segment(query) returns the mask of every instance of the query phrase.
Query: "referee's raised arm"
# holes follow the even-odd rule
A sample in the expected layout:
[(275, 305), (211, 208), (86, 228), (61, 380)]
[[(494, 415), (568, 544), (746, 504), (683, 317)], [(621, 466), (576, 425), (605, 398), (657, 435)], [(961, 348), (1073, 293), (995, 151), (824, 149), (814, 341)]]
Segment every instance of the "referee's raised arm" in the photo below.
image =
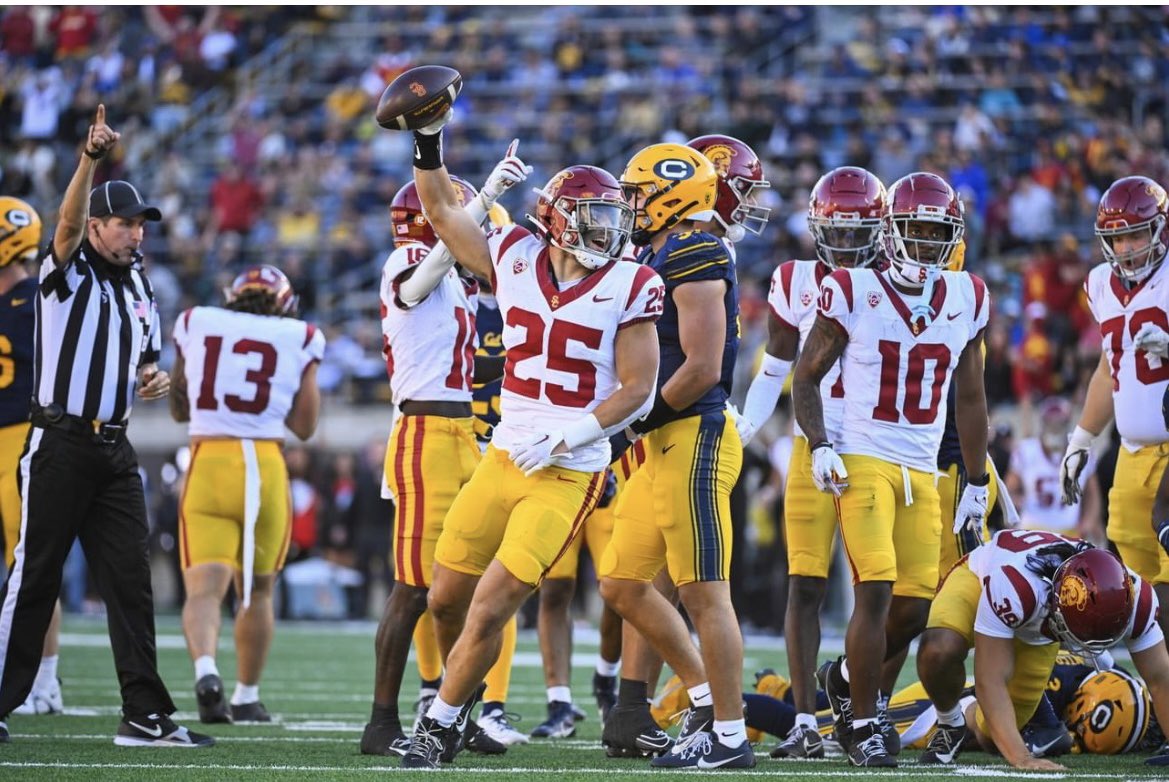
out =
[(89, 214), (88, 201), (96, 165), (114, 146), (120, 138), (120, 133), (116, 132), (106, 124), (104, 104), (98, 104), (94, 124), (90, 126), (83, 154), (66, 190), (59, 212), (59, 221), (54, 235), (52, 258), (58, 268), (66, 265), (85, 237)]

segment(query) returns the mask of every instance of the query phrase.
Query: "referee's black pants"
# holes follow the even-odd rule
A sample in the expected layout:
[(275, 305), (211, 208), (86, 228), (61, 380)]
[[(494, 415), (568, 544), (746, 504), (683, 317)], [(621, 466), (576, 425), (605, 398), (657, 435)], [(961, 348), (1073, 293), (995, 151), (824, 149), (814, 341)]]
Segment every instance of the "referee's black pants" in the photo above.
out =
[(43, 427), (34, 422), (20, 462), (22, 509), (21, 534), (12, 570), (0, 594), (0, 720), (21, 704), (30, 692), (41, 658), (44, 639), (61, 586), (63, 566), (74, 540), (79, 537), (89, 566), (106, 607), (110, 639), (126, 717), (173, 713), (176, 709), (157, 670), (152, 589), (148, 558), (148, 528), (144, 492), (134, 449), (124, 435), (109, 444), (99, 442), (93, 434), (52, 426)]

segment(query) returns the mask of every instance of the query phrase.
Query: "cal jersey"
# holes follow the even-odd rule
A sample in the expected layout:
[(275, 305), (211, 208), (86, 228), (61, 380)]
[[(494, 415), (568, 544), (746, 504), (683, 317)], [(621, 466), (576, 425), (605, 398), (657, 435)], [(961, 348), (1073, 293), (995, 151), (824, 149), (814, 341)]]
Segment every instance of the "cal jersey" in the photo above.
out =
[(1169, 441), (1169, 434), (1158, 412), (1169, 381), (1169, 361), (1133, 348), (1134, 337), (1146, 323), (1152, 323), (1169, 333), (1169, 263), (1163, 263), (1150, 276), (1132, 289), (1127, 289), (1108, 264), (1101, 264), (1092, 269), (1085, 283), (1089, 306), (1100, 327), (1103, 341), (1103, 350), (1111, 369), (1116, 424), (1124, 445), (1131, 452), (1142, 447)]
[(646, 247), (640, 255), (638, 260), (658, 273), (665, 284), (664, 310), (658, 324), (660, 359), (658, 382), (659, 389), (674, 374), (685, 360), (680, 341), (678, 311), (673, 299), (673, 290), (685, 283), (713, 280), (726, 282), (723, 298), (726, 318), (726, 331), (719, 382), (694, 403), (678, 413), (679, 418), (724, 410), (732, 388), (733, 372), (740, 340), (737, 280), (733, 254), (721, 240), (705, 232), (692, 231), (671, 235), (658, 252)]
[[(476, 438), (483, 450), (491, 440), (493, 431), (500, 419), (500, 397), (502, 386), (502, 377), (488, 383), (474, 384), (472, 390), (472, 408), (475, 419), (474, 425)], [(478, 336), (478, 345), (475, 354), (492, 357), (503, 355), (503, 322), (498, 303), (493, 294), (480, 293), (476, 321), (476, 329)]]
[(5, 294), (0, 296), (0, 428), (29, 421), (30, 402), (33, 392), (33, 369), (35, 337), (35, 306), (38, 284), (35, 278), (29, 277), (19, 282)]
[(945, 423), (948, 391), (954, 369), (965, 346), (986, 327), (991, 304), (983, 281), (965, 272), (941, 272), (935, 282), (930, 302), (933, 317), (914, 317), (909, 302), (879, 269), (839, 269), (822, 280), (818, 313), (838, 324), (850, 337), (842, 358), (842, 384), (845, 392), (843, 425), (836, 450), (841, 453), (865, 455), (925, 472), (935, 473), (938, 451)]
[[(830, 270), (820, 261), (793, 260), (780, 265), (772, 275), (768, 301), (772, 314), (787, 327), (799, 331), (799, 350), (803, 348), (816, 317), (821, 283)], [(844, 417), (844, 390), (841, 381), (840, 362), (832, 366), (822, 380), (820, 385), (825, 431), (829, 441), (836, 443)], [(796, 436), (804, 436), (797, 420), (793, 425)]]
[[(546, 433), (589, 413), (620, 386), (616, 373), (615, 340), (619, 329), (641, 322), (654, 322), (661, 314), (666, 291), (653, 269), (624, 261), (609, 264), (577, 280), (560, 284), (554, 277), (546, 243), (520, 226), (508, 226), (488, 234), (493, 270), (493, 284), (503, 321), (503, 345), (507, 355), (501, 397), (501, 420), (495, 428), (492, 443), (503, 452), (536, 433)], [(558, 467), (596, 473), (610, 464), (609, 442), (604, 439), (575, 449), (571, 455), (557, 460)]]
[[(1057, 534), (1043, 531), (1007, 530), (996, 534), (989, 543), (974, 550), (969, 556), (968, 566), (982, 584), (982, 595), (977, 608), (974, 629), (977, 633), (997, 638), (1015, 639), (1027, 645), (1038, 646), (1050, 644), (1053, 639), (1042, 633), (1042, 628), (1049, 615), (1048, 603), (1051, 587), (1049, 582), (1027, 567), (1027, 557), (1042, 547), (1072, 540)], [(1133, 613), (1123, 639), (1130, 653), (1140, 652), (1162, 642), (1163, 634), (1157, 621), (1158, 601), (1151, 585), (1130, 569), (1136, 597)]]
[[(1078, 524), (1081, 509), (1080, 505), (1063, 505), (1061, 501), (1060, 467), (1063, 453), (1047, 453), (1038, 438), (1028, 438), (1019, 442), (1011, 458), (1011, 469), (1018, 476), (1023, 487), (1023, 496), (1020, 503), (1021, 526), (1028, 529), (1035, 529), (1074, 534)], [(1095, 469), (1095, 459), (1090, 459), (1080, 476), (1081, 488)]]
[(398, 290), (412, 268), (422, 261), (431, 250), (421, 243), (410, 243), (396, 248), (387, 259), (383, 267), (380, 286), (383, 350), (391, 385), (392, 402), (397, 405), (406, 400), (470, 402), (476, 336), (477, 282), (462, 278), (453, 266), (429, 295), (413, 306), (406, 305), (399, 297)]
[(185, 311), (179, 316), (174, 329), (175, 343), (184, 359), (190, 407), (189, 433), (193, 436), (225, 437), (259, 439), (284, 439), (284, 420), (291, 409), (304, 372), (309, 365), (322, 359), (325, 347), (325, 335), (312, 325), (297, 319), (237, 312), (221, 308), (200, 306)]

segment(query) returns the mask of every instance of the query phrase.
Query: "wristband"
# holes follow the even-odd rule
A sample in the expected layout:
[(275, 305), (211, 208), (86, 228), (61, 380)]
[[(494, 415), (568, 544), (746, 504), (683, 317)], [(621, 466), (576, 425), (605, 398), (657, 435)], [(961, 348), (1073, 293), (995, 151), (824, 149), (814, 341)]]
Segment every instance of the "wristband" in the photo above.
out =
[(1078, 450), (1086, 450), (1090, 449), (1097, 435), (1077, 425), (1072, 433), (1069, 437), (1069, 447)]
[(436, 170), (443, 167), (442, 152), (442, 131), (434, 134), (425, 134), (415, 131), (414, 136), (415, 146), (414, 167), (421, 170)]
[(990, 481), (989, 473), (985, 472), (981, 476), (975, 477), (967, 477), (967, 483), (968, 485), (981, 488), (988, 486)]
[(91, 152), (88, 147), (85, 147), (83, 151), (86, 156), (95, 161), (100, 160), (105, 156), (105, 151), (95, 152)]
[(562, 430), (563, 441), (570, 452), (577, 447), (589, 444), (604, 438), (604, 432), (595, 415), (591, 413), (566, 425)]
[(813, 445), (810, 450), (810, 453), (814, 452), (819, 449), (824, 447), (831, 448), (833, 447), (831, 442), (827, 441), (820, 441)]
[(649, 413), (643, 418), (632, 423), (629, 427), (638, 434), (644, 434), (672, 421), (677, 415), (678, 411), (672, 408), (663, 398), (660, 388), (656, 393), (654, 404)]

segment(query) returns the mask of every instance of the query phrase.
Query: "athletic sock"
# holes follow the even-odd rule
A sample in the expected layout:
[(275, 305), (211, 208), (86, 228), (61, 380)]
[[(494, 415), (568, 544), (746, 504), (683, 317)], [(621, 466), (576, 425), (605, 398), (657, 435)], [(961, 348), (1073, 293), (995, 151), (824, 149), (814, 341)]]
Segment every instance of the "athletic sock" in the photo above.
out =
[(202, 655), (194, 660), (195, 674), (196, 681), (208, 675), (219, 675), (219, 673), (214, 657), (209, 655)]
[(58, 661), (59, 657), (55, 655), (42, 657), (33, 685), (33, 690), (44, 690), (49, 689), (56, 683), (57, 675)]
[(599, 656), (598, 656), (595, 670), (598, 675), (608, 677), (615, 677), (619, 671), (620, 665), (620, 660), (610, 662)]
[(426, 716), (435, 719), (442, 727), (449, 727), (456, 721), (461, 709), (461, 705), (451, 705), (442, 700), (441, 696), (436, 696), (433, 702), (429, 708)]
[(231, 701), (231, 705), (242, 705), (257, 702), (259, 699), (259, 685), (246, 685), (240, 682), (237, 682)]
[(746, 732), (745, 719), (719, 721), (713, 720), (713, 730), (720, 744), (729, 748), (739, 748), (747, 739)]
[(956, 703), (951, 709), (945, 710), (937, 709), (937, 717), (939, 724), (946, 725), (952, 727), (959, 727), (965, 724), (963, 711), (960, 703)]
[(572, 697), (570, 687), (566, 686), (554, 686), (546, 688), (547, 701), (550, 703), (555, 702), (572, 703)]
[(648, 688), (646, 682), (630, 679), (622, 678), (619, 680), (618, 693), (618, 705), (627, 707), (632, 706), (643, 706), (647, 703), (648, 697)]
[(713, 699), (711, 693), (709, 682), (706, 682), (687, 689), (691, 704), (695, 707), (703, 707), (713, 705)]

